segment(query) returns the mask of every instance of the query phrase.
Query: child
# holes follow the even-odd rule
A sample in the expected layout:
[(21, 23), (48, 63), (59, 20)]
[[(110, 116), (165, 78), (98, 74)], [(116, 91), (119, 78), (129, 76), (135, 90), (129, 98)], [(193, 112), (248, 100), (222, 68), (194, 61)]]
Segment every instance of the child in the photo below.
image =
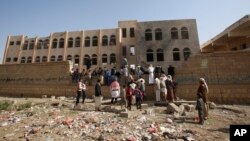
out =
[(126, 98), (128, 103), (127, 108), (129, 110), (131, 110), (131, 106), (132, 98), (133, 90), (131, 86), (132, 85), (128, 85), (126, 92)]
[(140, 109), (141, 111), (141, 103), (143, 96), (140, 90), (138, 85), (137, 85), (134, 91), (134, 94), (136, 98), (136, 104), (137, 110)]
[(202, 98), (201, 93), (197, 93), (197, 101), (196, 110), (198, 110), (199, 122), (199, 124), (203, 125), (204, 123), (204, 102)]

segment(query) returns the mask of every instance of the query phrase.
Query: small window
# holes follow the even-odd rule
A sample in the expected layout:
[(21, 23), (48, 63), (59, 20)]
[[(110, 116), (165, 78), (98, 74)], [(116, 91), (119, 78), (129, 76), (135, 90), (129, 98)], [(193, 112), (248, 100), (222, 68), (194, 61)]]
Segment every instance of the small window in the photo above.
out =
[(171, 39), (178, 39), (178, 32), (177, 28), (173, 27), (172, 29), (171, 27)]
[(44, 40), (44, 46), (43, 44), (44, 49), (48, 49), (49, 45), (49, 39), (45, 39), (47, 40)]
[(115, 35), (111, 35), (110, 40), (110, 46), (116, 45), (116, 36)]
[(28, 41), (25, 41), (23, 45), (23, 50), (27, 50), (28, 46)]
[(148, 41), (152, 41), (152, 30), (150, 29), (146, 29), (145, 32), (145, 40)]
[(134, 46), (130, 46), (130, 56), (134, 56), (135, 54), (135, 47)]
[(102, 63), (107, 63), (108, 62), (107, 59), (107, 54), (103, 54), (102, 57)]
[(64, 39), (62, 37), (59, 41), (59, 48), (64, 48)]
[(90, 37), (85, 37), (85, 47), (89, 47), (90, 45)]
[(99, 37), (96, 36), (92, 37), (92, 46), (98, 46), (98, 38)]
[(40, 56), (37, 56), (35, 60), (36, 63), (40, 62)]
[(6, 62), (11, 62), (11, 58), (6, 58)]
[(72, 61), (72, 57), (73, 56), (69, 55), (67, 56), (67, 60), (68, 60)]
[(122, 37), (125, 38), (127, 37), (126, 28), (122, 28)]
[(51, 62), (55, 62), (56, 58), (55, 56), (51, 56), (50, 61)]
[(42, 62), (47, 62), (47, 56), (43, 56), (42, 58)]
[(155, 31), (155, 40), (162, 40), (162, 30), (159, 28), (158, 27)]
[(152, 49), (148, 49), (146, 52), (146, 56), (147, 62), (153, 62), (154, 61), (153, 50)]
[(102, 46), (107, 46), (108, 44), (108, 36), (104, 35), (102, 38)]
[(93, 65), (97, 65), (97, 56), (98, 55), (94, 54), (92, 56), (92, 63)]
[(131, 38), (135, 37), (135, 35), (134, 28), (130, 28), (130, 36)]
[(157, 61), (164, 61), (164, 53), (163, 49), (158, 49), (157, 52)]
[(26, 62), (26, 58), (24, 57), (21, 58), (21, 63), (25, 63)]
[(185, 61), (190, 57), (191, 51), (189, 48), (184, 48), (183, 51), (183, 56)]
[(21, 41), (16, 41), (16, 45), (20, 45), (21, 43)]
[(60, 61), (63, 61), (63, 56), (61, 55), (59, 55), (57, 59), (58, 63)]
[(10, 45), (14, 45), (14, 41), (10, 41)]
[(181, 33), (182, 39), (189, 39), (188, 29), (186, 27), (182, 27), (181, 29)]
[(14, 45), (14, 41), (10, 41), (9, 45)]
[(69, 38), (68, 41), (68, 48), (72, 48), (73, 46), (73, 38)]
[(173, 60), (176, 61), (180, 61), (180, 52), (178, 48), (174, 48), (173, 51)]
[(75, 64), (79, 64), (79, 55), (75, 55), (74, 58), (74, 62)]
[(32, 63), (32, 57), (30, 56), (29, 58), (28, 56), (27, 63)]
[(30, 40), (29, 46), (29, 50), (30, 50), (34, 49), (34, 40), (32, 40), (31, 42)]
[(17, 62), (18, 60), (18, 58), (16, 57), (14, 57), (13, 62)]
[(113, 52), (110, 56), (110, 64), (115, 64), (116, 62), (116, 56)]
[(80, 37), (77, 37), (75, 40), (75, 47), (80, 47), (80, 39), (81, 41)]
[(43, 40), (39, 40), (37, 46), (38, 51), (40, 49), (42, 49), (43, 44)]
[(53, 49), (57, 48), (57, 39), (53, 39), (52, 46)]

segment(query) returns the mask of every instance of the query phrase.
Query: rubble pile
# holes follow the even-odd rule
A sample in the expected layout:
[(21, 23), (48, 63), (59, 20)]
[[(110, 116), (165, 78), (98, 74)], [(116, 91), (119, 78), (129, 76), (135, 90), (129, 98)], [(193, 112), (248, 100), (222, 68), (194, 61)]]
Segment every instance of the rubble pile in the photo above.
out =
[[(94, 104), (91, 100), (76, 109), (72, 109), (73, 99), (64, 98), (56, 99), (55, 98), (51, 99), (45, 97), (39, 102), (32, 101), (31, 107), (25, 107), (24, 109), (7, 111), (8, 110), (2, 110), (0, 114), (0, 140), (27, 140), (25, 141), (38, 140), (54, 141), (61, 140), (88, 140), (111, 141), (115, 141), (119, 140), (124, 141), (158, 141), (167, 140), (190, 141), (202, 139), (204, 134), (199, 129), (201, 125), (197, 125), (193, 119), (193, 125), (199, 128), (191, 128), (182, 123), (183, 124), (177, 123), (176, 117), (185, 117), (191, 113), (196, 114), (193, 106), (186, 104), (178, 106), (174, 104), (168, 104), (168, 107), (161, 107), (147, 106), (141, 111), (135, 109), (135, 107), (130, 111), (126, 112), (125, 109), (121, 109), (121, 105), (103, 105), (102, 112), (94, 112)], [(184, 116), (183, 113), (187, 113)]]

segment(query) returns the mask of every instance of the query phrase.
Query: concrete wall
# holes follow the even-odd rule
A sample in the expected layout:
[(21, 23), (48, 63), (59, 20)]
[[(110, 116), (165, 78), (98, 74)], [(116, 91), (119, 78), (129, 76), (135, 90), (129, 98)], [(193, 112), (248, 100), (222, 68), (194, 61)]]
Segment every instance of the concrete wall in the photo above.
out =
[(179, 84), (177, 94), (182, 98), (191, 100), (195, 100), (196, 96), (196, 91), (198, 87), (198, 81), (200, 77), (204, 77), (206, 80), (209, 87), (209, 99), (218, 103), (239, 104), (250, 104), (250, 71), (250, 52), (236, 51), (238, 52), (225, 52), (209, 54), (204, 54), (198, 55), (191, 57), (188, 61), (184, 62), (183, 66), (181, 68), (177, 68), (176, 73), (176, 80)]

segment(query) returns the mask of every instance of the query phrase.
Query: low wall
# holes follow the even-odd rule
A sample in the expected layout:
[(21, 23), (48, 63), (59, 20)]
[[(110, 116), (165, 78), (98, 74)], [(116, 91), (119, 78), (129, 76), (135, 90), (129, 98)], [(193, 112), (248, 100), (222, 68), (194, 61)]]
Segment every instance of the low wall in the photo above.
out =
[(209, 92), (208, 97), (209, 95), (210, 100), (218, 103), (233, 104), (250, 104), (250, 96), (249, 98), (250, 90), (250, 51), (239, 52), (226, 52), (206, 54), (197, 55), (192, 57), (187, 61), (183, 65), (181, 68), (177, 68), (175, 77), (178, 84), (178, 89), (177, 94), (182, 98), (189, 100), (195, 100), (196, 96), (196, 91), (198, 87), (198, 81), (200, 77), (205, 78), (209, 88)]

